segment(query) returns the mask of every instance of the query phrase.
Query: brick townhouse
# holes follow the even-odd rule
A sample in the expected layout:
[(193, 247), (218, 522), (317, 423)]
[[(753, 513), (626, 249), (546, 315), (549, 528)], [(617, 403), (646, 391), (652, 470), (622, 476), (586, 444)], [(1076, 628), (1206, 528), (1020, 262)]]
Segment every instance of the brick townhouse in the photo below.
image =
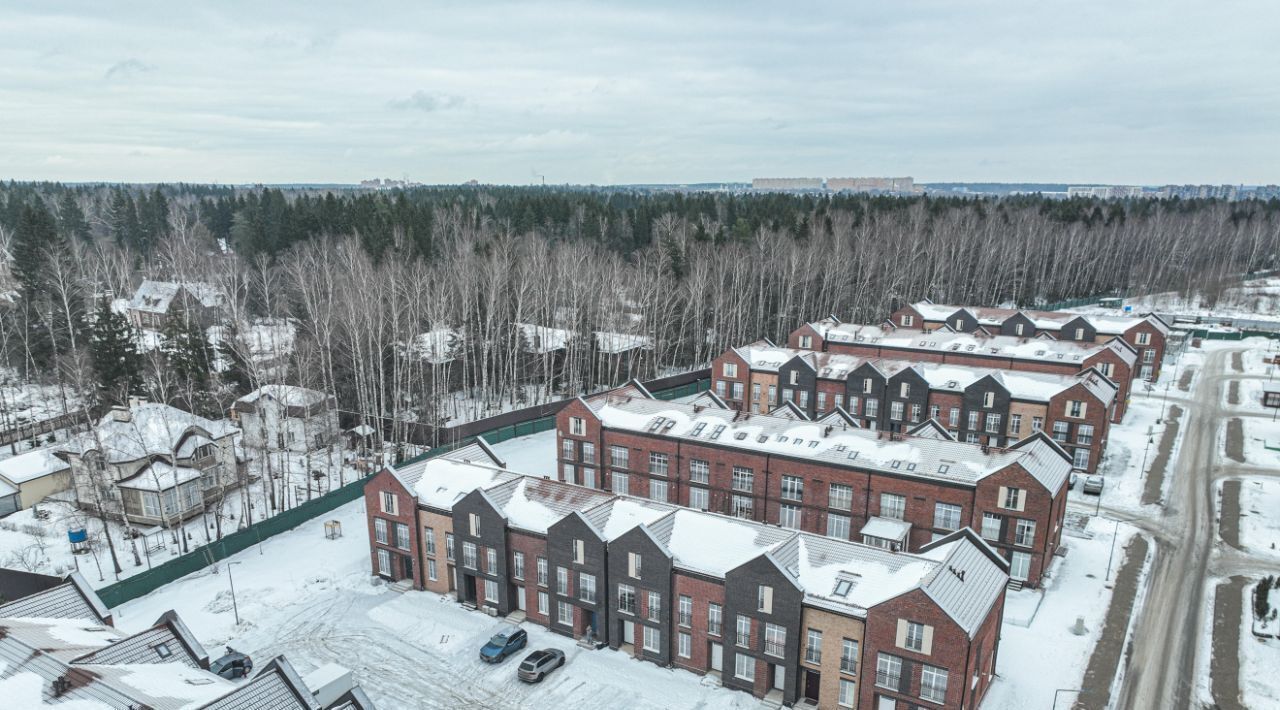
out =
[[(385, 495), (397, 496), (396, 508), (449, 507), (459, 583), (454, 593), (460, 602), (626, 652), (637, 658), (717, 677), (723, 684), (781, 704), (807, 699), (820, 708), (978, 707), (994, 675), (1009, 567), (973, 530), (961, 529), (926, 545), (917, 553), (901, 552), (509, 472), (481, 445), (379, 474), (368, 482), (369, 520), (387, 519), (381, 503)], [(371, 537), (373, 573), (391, 580), (401, 580), (405, 568), (379, 562), (387, 545)], [(408, 554), (423, 563), (428, 559), (425, 528)], [(517, 589), (527, 589), (528, 610), (519, 607)], [(439, 589), (428, 580), (416, 579), (416, 588)]]
[(914, 550), (965, 526), (975, 530), (1011, 564), (1011, 575), (1018, 584), (1037, 585), (1060, 543), (1072, 457), (1042, 431), (1004, 447), (958, 442), (934, 419), (901, 433), (862, 430), (837, 412), (817, 421), (734, 411), (708, 398), (686, 403), (657, 401), (636, 384), (570, 403), (557, 415), (559, 470), (561, 480), (597, 489), (726, 514), (820, 534), (898, 549)]
[(888, 321), (898, 328), (931, 331), (946, 327), (957, 332), (973, 332), (981, 330), (988, 334), (1021, 337), (1034, 337), (1045, 335), (1056, 339), (1086, 342), (1102, 342), (1118, 336), (1134, 347), (1138, 356), (1137, 378), (1154, 381), (1158, 379), (1170, 328), (1166, 322), (1155, 314), (1133, 316), (1081, 314), (1052, 311), (946, 305), (923, 300), (900, 308), (891, 314)]
[[(711, 365), (712, 389), (732, 409), (754, 413), (772, 413), (783, 404), (792, 403), (812, 420), (837, 411), (863, 428), (899, 432), (933, 418), (959, 440), (999, 447), (1010, 445), (1037, 431), (1046, 431), (1069, 452), (1075, 469), (1094, 473), (1105, 450), (1111, 415), (1119, 389), (1093, 367), (1074, 374), (1043, 373), (876, 358), (782, 348), (763, 341), (725, 351)], [(766, 395), (756, 399), (757, 389)]]
[(1032, 338), (986, 334), (980, 331), (970, 333), (952, 332), (949, 327), (925, 333), (898, 328), (888, 323), (877, 326), (839, 323), (833, 317), (801, 326), (789, 335), (788, 346), (793, 348), (873, 358), (904, 360), (915, 363), (927, 362), (1039, 373), (1074, 374), (1093, 368), (1115, 384), (1118, 390), (1112, 412), (1112, 423), (1122, 422), (1136, 374), (1137, 353), (1131, 345), (1117, 337), (1101, 343), (1052, 339), (1049, 335)]

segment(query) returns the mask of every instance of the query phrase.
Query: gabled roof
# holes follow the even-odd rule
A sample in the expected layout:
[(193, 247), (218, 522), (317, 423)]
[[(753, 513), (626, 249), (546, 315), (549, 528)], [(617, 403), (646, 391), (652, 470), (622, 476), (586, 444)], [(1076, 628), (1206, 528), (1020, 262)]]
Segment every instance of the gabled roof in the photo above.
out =
[(956, 438), (935, 418), (931, 418), (907, 430), (907, 434), (911, 436), (938, 439), (936, 440), (956, 441)]
[(0, 478), (16, 486), (47, 476), (69, 471), (70, 466), (66, 461), (56, 456), (56, 447), (49, 447), (20, 454), (0, 461)]
[(79, 454), (99, 449), (108, 463), (119, 463), (133, 461), (151, 456), (173, 456), (186, 437), (199, 434), (215, 440), (236, 434), (240, 431), (227, 420), (211, 420), (165, 404), (147, 402), (108, 412), (95, 427), (96, 432), (87, 432), (76, 436), (59, 450)]
[(651, 523), (668, 514), (678, 507), (672, 505), (639, 498), (623, 497), (614, 497), (584, 512), (578, 514), (595, 530), (602, 540), (607, 541), (613, 540), (638, 526)]
[(203, 306), (210, 308), (221, 306), (224, 299), (224, 292), (218, 287), (204, 282), (173, 282), (144, 280), (129, 302), (129, 309), (149, 313), (167, 313), (173, 301), (182, 290)]
[(927, 333), (911, 330), (888, 332), (877, 326), (848, 324), (829, 327), (825, 336), (828, 342), (854, 344), (900, 351), (905, 353), (918, 352), (951, 353), (1035, 361), (1082, 365), (1085, 360), (1110, 347), (1109, 343), (1087, 343), (1072, 341), (1030, 339), (1011, 336), (957, 333), (945, 326)]
[(73, 572), (67, 576), (64, 583), (10, 602), (0, 605), (0, 617), (18, 617), (92, 620), (100, 624), (105, 623), (110, 617), (110, 613), (98, 596), (78, 572)]
[(829, 412), (815, 420), (819, 423), (835, 426), (857, 428), (862, 428), (860, 423), (841, 406), (836, 406)]
[(922, 590), (972, 638), (1004, 591), (1009, 579), (1008, 566), (991, 547), (970, 529), (965, 528), (922, 548), (920, 554), (939, 560), (940, 564), (921, 585)]
[(689, 400), (693, 404), (705, 406), (709, 406), (721, 409), (729, 409), (728, 404), (720, 397), (710, 390), (706, 390)]
[(566, 515), (600, 504), (612, 497), (612, 493), (529, 476), (518, 476), (511, 480), (483, 490), (510, 526), (531, 532), (545, 534), (550, 527)]
[(252, 679), (216, 701), (200, 706), (204, 710), (244, 710), (260, 708), (274, 710), (318, 710), (319, 707), (299, 675), (283, 656), (277, 656), (260, 669)]
[(798, 421), (811, 421), (807, 414), (791, 401), (786, 401), (769, 412), (769, 416), (783, 418)]

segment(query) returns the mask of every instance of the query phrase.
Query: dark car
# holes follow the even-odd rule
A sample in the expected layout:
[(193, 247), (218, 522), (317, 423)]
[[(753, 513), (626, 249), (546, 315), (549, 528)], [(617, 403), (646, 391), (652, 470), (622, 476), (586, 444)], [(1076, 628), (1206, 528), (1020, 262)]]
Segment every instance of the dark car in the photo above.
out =
[(210, 671), (224, 678), (232, 680), (247, 677), (253, 669), (253, 663), (250, 657), (227, 646), (225, 655), (210, 664)]
[(499, 663), (514, 652), (524, 648), (527, 642), (527, 633), (522, 629), (517, 628), (502, 631), (495, 635), (480, 649), (479, 656), (481, 660), (490, 663)]
[(518, 668), (518, 678), (523, 681), (533, 683), (540, 682), (549, 673), (565, 664), (565, 654), (557, 649), (544, 649), (533, 652), (523, 660)]

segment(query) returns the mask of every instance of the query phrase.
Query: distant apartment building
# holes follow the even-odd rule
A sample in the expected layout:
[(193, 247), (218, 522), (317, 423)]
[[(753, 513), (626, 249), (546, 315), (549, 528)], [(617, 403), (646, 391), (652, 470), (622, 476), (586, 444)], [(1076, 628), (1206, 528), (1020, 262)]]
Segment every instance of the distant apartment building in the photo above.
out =
[(824, 182), (822, 178), (752, 178), (752, 189), (756, 190), (777, 191), (820, 191), (824, 189)]
[(862, 177), (858, 178), (827, 178), (827, 189), (834, 192), (869, 192), (892, 193), (912, 193), (917, 191), (912, 177), (901, 177), (897, 178), (885, 177)]
[(944, 708), (978, 708), (996, 673), (1008, 564), (972, 530), (958, 529), (909, 553), (571, 484), (512, 473), (482, 440), (461, 450), (378, 473), (366, 486), (373, 572), (387, 580), (454, 596), (461, 604), (514, 620), (536, 623), (593, 647), (609, 646), (645, 661), (707, 675), (777, 706), (805, 701), (820, 708), (901, 707), (922, 703)]
[(793, 405), (809, 419), (816, 420), (835, 412), (864, 429), (902, 432), (929, 420), (937, 421), (956, 440), (996, 447), (1009, 446), (1037, 432), (1046, 432), (1071, 455), (1073, 469), (1094, 473), (1104, 453), (1109, 434), (1111, 412), (1119, 391), (1115, 384), (1092, 368), (1073, 374), (1045, 373), (856, 356), (779, 347), (764, 341), (726, 350), (712, 364), (712, 390), (732, 409), (757, 414), (775, 412), (780, 406)]
[(864, 357), (980, 367), (1025, 372), (1076, 374), (1092, 368), (1116, 385), (1118, 390), (1111, 412), (1112, 423), (1118, 423), (1123, 420), (1137, 368), (1137, 354), (1133, 346), (1118, 337), (1101, 343), (1086, 340), (1057, 340), (1046, 334), (1034, 337), (991, 335), (984, 329), (959, 333), (950, 325), (926, 333), (914, 330), (914, 326), (898, 327), (887, 321), (881, 325), (845, 324), (830, 316), (823, 320), (803, 325), (791, 333), (788, 340), (789, 347), (822, 352), (840, 353)]
[(1090, 315), (1053, 311), (937, 304), (924, 300), (900, 308), (889, 315), (888, 322), (900, 330), (912, 329), (927, 332), (948, 328), (957, 332), (982, 332), (987, 334), (1030, 338), (1045, 336), (1062, 341), (1103, 343), (1114, 338), (1121, 338), (1137, 352), (1135, 377), (1149, 381), (1159, 379), (1170, 327), (1164, 320), (1153, 314), (1138, 316)]
[(1069, 186), (1067, 190), (1067, 197), (1074, 198), (1119, 199), (1130, 198), (1138, 198), (1146, 196), (1155, 196), (1155, 192), (1150, 192), (1142, 186), (1117, 186), (1106, 185), (1102, 186)]

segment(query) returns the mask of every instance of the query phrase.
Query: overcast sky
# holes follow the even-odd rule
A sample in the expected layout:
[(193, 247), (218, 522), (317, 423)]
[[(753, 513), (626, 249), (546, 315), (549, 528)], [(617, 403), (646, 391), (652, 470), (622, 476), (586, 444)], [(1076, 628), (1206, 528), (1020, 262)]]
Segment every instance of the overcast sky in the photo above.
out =
[(1280, 183), (1280, 1), (1163, 0), (1044, 2), (703, 2), (375, 2), (161, 2), (126, 10), (119, 2), (11, 2), (0, 13), (0, 179), (223, 182), (353, 182), (372, 177), (405, 177), (422, 182), (581, 183), (739, 181), (758, 176), (912, 176), (921, 181), (1058, 181), (1076, 183)]

